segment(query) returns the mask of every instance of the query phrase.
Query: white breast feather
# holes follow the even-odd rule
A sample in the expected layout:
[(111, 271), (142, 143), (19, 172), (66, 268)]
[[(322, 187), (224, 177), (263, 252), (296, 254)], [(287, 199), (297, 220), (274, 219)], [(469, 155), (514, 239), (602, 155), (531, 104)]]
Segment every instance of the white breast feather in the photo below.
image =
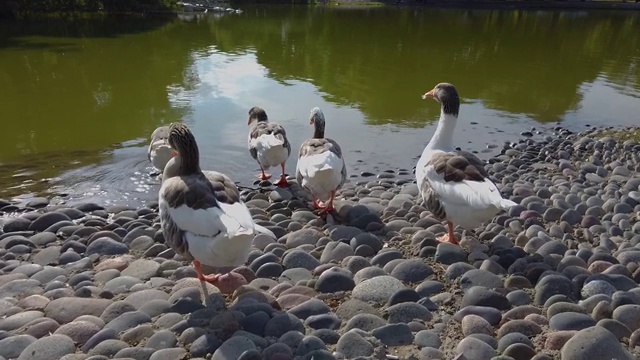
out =
[(419, 192), (422, 194), (422, 183), (425, 181), (427, 163), (435, 153), (443, 152), (442, 151), (425, 148), (418, 161), (416, 165), (416, 170), (415, 172), (416, 180)]
[(422, 184), (424, 180), (425, 174), (425, 168), (423, 164), (421, 164), (421, 162), (422, 158), (421, 158), (418, 163), (416, 167), (415, 174), (419, 193), (422, 195)]

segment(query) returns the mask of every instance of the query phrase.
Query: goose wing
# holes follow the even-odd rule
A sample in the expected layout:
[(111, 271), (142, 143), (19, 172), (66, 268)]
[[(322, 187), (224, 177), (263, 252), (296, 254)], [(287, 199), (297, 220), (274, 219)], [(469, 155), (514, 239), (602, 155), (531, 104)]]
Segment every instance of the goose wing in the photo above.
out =
[(419, 184), (420, 191), (427, 207), (433, 214), (444, 219), (446, 215), (444, 204), (449, 204), (467, 207), (479, 211), (494, 206), (498, 208), (507, 208), (516, 204), (509, 200), (503, 199), (496, 185), (491, 181), (482, 161), (472, 154), (464, 151), (455, 151), (451, 152), (437, 152), (431, 155), (429, 159), (422, 164), (423, 168), (419, 172), (422, 178)]
[(184, 234), (188, 232), (197, 236), (213, 238), (224, 231), (231, 237), (238, 234), (254, 232), (254, 224), (246, 205), (240, 201), (238, 190), (234, 183), (225, 175), (215, 172), (207, 172), (207, 176), (202, 173), (195, 175), (173, 177), (165, 180), (159, 192), (159, 208), (166, 240), (178, 253), (192, 257), (188, 252), (188, 246)]

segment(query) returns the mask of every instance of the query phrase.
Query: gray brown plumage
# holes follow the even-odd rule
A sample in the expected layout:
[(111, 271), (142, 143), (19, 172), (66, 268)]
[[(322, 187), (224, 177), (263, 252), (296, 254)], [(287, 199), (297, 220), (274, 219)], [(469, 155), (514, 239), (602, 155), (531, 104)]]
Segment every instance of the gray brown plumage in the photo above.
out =
[(248, 210), (240, 198), (237, 187), (226, 175), (212, 171), (203, 172), (200, 168), (198, 147), (194, 136), (184, 124), (176, 123), (170, 126), (169, 144), (179, 154), (170, 160), (164, 170), (163, 183), (159, 193), (159, 209), (161, 225), (166, 242), (179, 254), (193, 261), (200, 278), (213, 283), (217, 281), (219, 275), (206, 276), (201, 273), (200, 263), (215, 267), (238, 266), (245, 263), (254, 233), (255, 225)]
[(229, 204), (235, 203), (239, 201), (239, 192), (236, 186), (226, 175), (212, 171), (207, 171), (193, 176), (181, 177), (175, 181), (170, 182), (167, 186), (165, 192), (168, 193), (166, 200), (169, 206), (176, 208), (180, 206), (185, 205), (195, 210), (204, 209), (217, 206), (218, 202)]
[[(299, 150), (298, 161), (296, 171), (296, 178), (299, 184), (311, 192), (313, 199), (313, 205), (324, 212), (332, 210), (333, 202), (337, 190), (341, 188), (345, 182), (347, 177), (347, 171), (341, 148), (337, 142), (331, 139), (324, 137), (325, 121), (324, 115), (319, 108), (314, 108), (311, 113), (310, 124), (314, 125), (314, 137), (303, 142)], [(320, 201), (327, 201), (325, 205), (320, 204)]]
[(459, 182), (464, 180), (475, 181), (483, 181), (488, 178), (488, 173), (484, 167), (484, 164), (481, 160), (471, 153), (464, 151), (456, 151), (452, 152), (434, 154), (430, 159), (429, 164), (434, 166), (435, 171), (444, 176), (445, 181)]
[[(456, 151), (452, 152), (444, 152), (434, 154), (427, 163), (427, 166), (432, 166), (435, 172), (443, 177), (445, 182), (480, 181), (484, 181), (488, 178), (488, 174), (481, 160), (471, 153), (464, 151)], [(422, 183), (421, 192), (427, 209), (431, 211), (433, 215), (441, 219), (445, 219), (447, 214), (444, 207), (436, 194), (431, 187), (428, 179)]]
[[(173, 181), (168, 182), (163, 193), (164, 198), (168, 206), (172, 208), (178, 208), (184, 205), (194, 210), (205, 210), (210, 208), (219, 207), (218, 203), (233, 204), (240, 200), (239, 192), (236, 186), (226, 175), (212, 171), (206, 171), (193, 176), (183, 176), (179, 177)], [(174, 250), (177, 253), (189, 260), (195, 260), (189, 251), (188, 244), (184, 237), (184, 231), (180, 229), (170, 217), (168, 211), (161, 212), (162, 228), (165, 239)], [(173, 170), (173, 164), (171, 160), (166, 169), (164, 177)], [(179, 158), (174, 158), (177, 164)], [(210, 234), (196, 234), (199, 235), (205, 235), (210, 236)]]
[(466, 228), (474, 228), (489, 220), (499, 212), (516, 204), (508, 199), (503, 199), (496, 186), (489, 178), (483, 162), (474, 155), (468, 152), (454, 150), (452, 143), (453, 131), (457, 122), (460, 105), (459, 96), (454, 86), (448, 83), (440, 83), (431, 90), (423, 95), (423, 99), (433, 98), (441, 104), (441, 114), (436, 131), (424, 150), (416, 166), (416, 179), (421, 196), (427, 209), (436, 217), (447, 220), (448, 233), (439, 240), (457, 243), (454, 233), (454, 223)]
[(285, 169), (285, 164), (291, 152), (291, 146), (288, 140), (286, 132), (282, 125), (274, 122), (269, 122), (266, 112), (261, 107), (254, 107), (249, 110), (249, 118), (248, 123), (250, 126), (248, 138), (248, 147), (250, 154), (258, 163), (261, 169), (261, 174), (259, 177), (263, 180), (269, 179), (271, 175), (265, 174), (264, 170), (279, 165), (282, 169), (281, 179), (276, 183), (282, 186), (286, 185)]
[[(261, 135), (273, 134), (277, 138), (283, 141), (284, 146), (287, 150), (287, 154), (290, 155), (291, 151), (291, 146), (286, 135), (286, 131), (280, 124), (271, 122), (258, 122), (253, 124), (250, 130), (249, 135), (250, 139), (258, 139)], [(249, 150), (251, 155), (255, 160), (259, 162), (257, 154), (257, 150), (255, 146), (249, 146)]]
[[(322, 154), (324, 152), (328, 151), (334, 153), (338, 157), (342, 159), (342, 151), (340, 145), (335, 140), (327, 138), (313, 138), (307, 140), (301, 144), (299, 151), (298, 158)], [(346, 164), (343, 163), (341, 170), (342, 180), (338, 186), (338, 188), (342, 187), (347, 177), (347, 173)], [(298, 170), (296, 173), (296, 178), (299, 183), (302, 183), (302, 175)]]

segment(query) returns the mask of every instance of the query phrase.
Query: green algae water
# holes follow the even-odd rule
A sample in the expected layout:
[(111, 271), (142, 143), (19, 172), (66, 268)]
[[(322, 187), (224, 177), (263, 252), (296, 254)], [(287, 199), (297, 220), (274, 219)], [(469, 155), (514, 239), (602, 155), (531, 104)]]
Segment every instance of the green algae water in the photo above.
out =
[[(257, 166), (246, 151), (247, 110), (255, 105), (265, 108), (271, 119), (285, 125), (295, 149), (313, 132), (308, 123), (310, 108), (321, 106), (327, 118), (327, 135), (341, 142), (351, 173), (412, 166), (433, 131), (440, 107), (419, 97), (439, 82), (450, 82), (457, 86), (463, 102), (455, 140), (465, 149), (488, 153), (490, 148), (516, 138), (523, 130), (561, 125), (577, 131), (589, 126), (618, 126), (640, 124), (640, 13), (616, 11), (541, 11), (396, 8), (352, 8), (309, 6), (250, 6), (241, 13), (211, 14), (186, 13), (170, 18), (104, 16), (67, 19), (54, 18), (17, 22), (0, 22), (0, 197), (62, 196), (71, 200), (137, 203), (155, 199), (159, 182), (152, 175), (146, 152), (149, 134), (159, 125), (182, 120), (192, 128), (201, 148), (202, 168), (223, 171), (236, 180), (250, 184)], [(288, 173), (295, 171), (295, 155), (287, 162)]]

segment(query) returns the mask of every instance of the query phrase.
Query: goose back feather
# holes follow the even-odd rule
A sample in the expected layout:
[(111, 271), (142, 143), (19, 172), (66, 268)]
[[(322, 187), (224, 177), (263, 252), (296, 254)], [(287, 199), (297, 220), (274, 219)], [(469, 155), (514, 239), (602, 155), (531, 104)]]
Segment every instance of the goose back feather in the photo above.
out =
[(324, 116), (318, 107), (312, 110), (312, 122), (315, 126), (314, 138), (309, 139), (302, 143), (299, 150), (298, 161), (296, 171), (296, 178), (299, 184), (306, 188), (315, 196), (320, 200), (324, 201), (330, 198), (331, 192), (340, 189), (345, 182), (347, 177), (347, 171), (341, 147), (335, 140), (324, 137)]
[(288, 140), (286, 132), (283, 126), (274, 122), (269, 122), (266, 113), (262, 108), (254, 107), (249, 112), (250, 116), (249, 121), (251, 125), (248, 136), (248, 146), (251, 156), (265, 169), (283, 164), (289, 158), (291, 151), (291, 146)]

